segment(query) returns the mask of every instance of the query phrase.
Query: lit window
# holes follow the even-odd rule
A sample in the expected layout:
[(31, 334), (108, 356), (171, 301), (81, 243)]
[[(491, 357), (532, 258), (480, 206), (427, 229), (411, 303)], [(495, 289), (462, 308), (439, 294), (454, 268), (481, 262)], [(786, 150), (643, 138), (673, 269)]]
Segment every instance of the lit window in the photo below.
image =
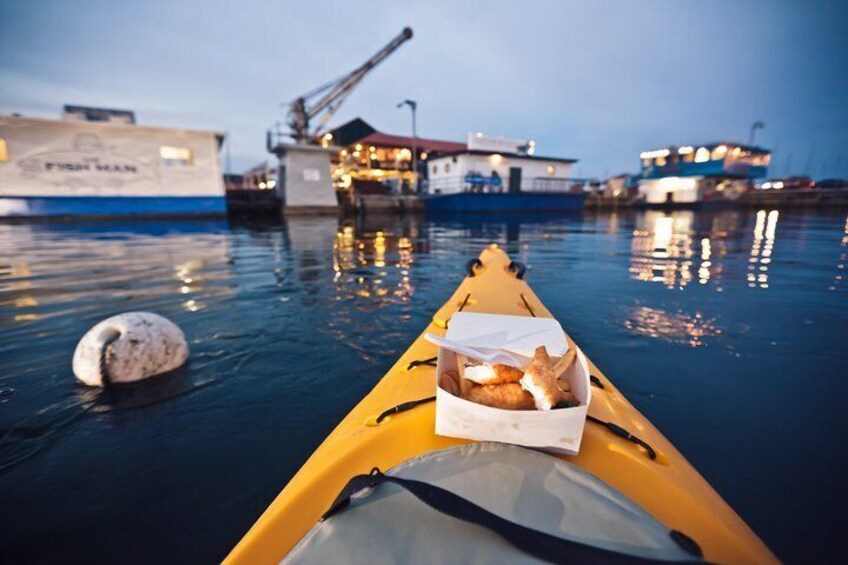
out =
[(0, 138), (0, 162), (4, 162), (8, 160), (8, 151), (7, 144), (4, 138)]
[(722, 159), (726, 156), (727, 150), (727, 145), (719, 145), (713, 149), (712, 154), (712, 160), (718, 160)]
[(425, 152), (421, 152), (420, 157), (422, 160), (426, 160), (428, 158), (428, 154)]
[(668, 163), (665, 156), (659, 156), (661, 157), (657, 157), (655, 162), (657, 167), (658, 166), (664, 166)]
[(193, 152), (188, 148), (168, 146), (160, 146), (160, 156), (162, 164), (166, 166), (180, 166), (193, 165)]
[(493, 166), (498, 165), (503, 161), (503, 159), (502, 155), (498, 154), (492, 154), (489, 158), (490, 162)]
[(704, 147), (700, 147), (695, 154), (695, 162), (698, 163), (706, 162), (710, 160), (710, 151)]
[(556, 170), (554, 166), (553, 165), (549, 165), (547, 168), (547, 173), (548, 171), (549, 176), (553, 177), (555, 174)]

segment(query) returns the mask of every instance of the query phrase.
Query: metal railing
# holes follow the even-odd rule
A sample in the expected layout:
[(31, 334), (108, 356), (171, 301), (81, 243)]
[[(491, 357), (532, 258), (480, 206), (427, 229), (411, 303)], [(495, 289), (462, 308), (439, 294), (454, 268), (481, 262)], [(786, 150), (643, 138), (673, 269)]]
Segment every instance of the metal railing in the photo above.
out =
[[(447, 177), (431, 178), (423, 183), (424, 191), (432, 194), (466, 192), (493, 193), (502, 193), (509, 192), (509, 179), (495, 176), (469, 175), (457, 175)], [(522, 178), (520, 184), (520, 192), (580, 192), (586, 190), (593, 179), (552, 177), (535, 177), (533, 178)]]

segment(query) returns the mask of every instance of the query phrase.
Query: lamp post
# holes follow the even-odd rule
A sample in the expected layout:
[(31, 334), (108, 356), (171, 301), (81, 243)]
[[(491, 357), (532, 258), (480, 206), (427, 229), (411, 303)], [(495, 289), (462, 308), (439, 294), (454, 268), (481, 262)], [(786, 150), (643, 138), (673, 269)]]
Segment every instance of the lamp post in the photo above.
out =
[(417, 102), (411, 99), (407, 99), (397, 104), (397, 108), (401, 108), (405, 105), (409, 106), (411, 110), (412, 120), (412, 136), (413, 140), (412, 155), (412, 166), (415, 177), (415, 193), (419, 191), (418, 157), (417, 145), (416, 118)]
[(754, 122), (751, 126), (750, 130), (748, 143), (750, 146), (754, 146), (754, 141), (756, 130), (765, 128), (765, 124), (760, 120)]

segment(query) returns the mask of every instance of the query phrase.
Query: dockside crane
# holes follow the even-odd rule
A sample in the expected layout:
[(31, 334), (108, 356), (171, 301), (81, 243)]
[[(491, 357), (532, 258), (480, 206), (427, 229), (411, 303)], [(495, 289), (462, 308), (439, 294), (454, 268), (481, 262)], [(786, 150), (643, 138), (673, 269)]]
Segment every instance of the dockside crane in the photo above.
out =
[[(360, 66), (348, 74), (327, 83), (297, 98), (288, 105), (287, 122), (290, 129), (289, 135), (299, 144), (318, 144), (328, 122), (350, 94), (366, 75), (408, 40), (413, 37), (412, 28), (406, 27), (402, 32)], [(269, 132), (269, 149), (271, 144), (271, 132)]]

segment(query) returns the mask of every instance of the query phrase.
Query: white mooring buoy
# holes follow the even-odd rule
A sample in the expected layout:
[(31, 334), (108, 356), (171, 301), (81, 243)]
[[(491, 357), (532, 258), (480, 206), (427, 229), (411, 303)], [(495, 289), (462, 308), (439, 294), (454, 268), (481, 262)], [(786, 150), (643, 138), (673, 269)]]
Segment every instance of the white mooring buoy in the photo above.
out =
[(138, 381), (173, 370), (183, 365), (188, 358), (189, 350), (185, 335), (177, 325), (162, 316), (146, 312), (129, 312), (110, 317), (91, 328), (80, 341), (73, 356), (73, 372), (78, 379), (87, 385), (103, 387), (112, 384)]

